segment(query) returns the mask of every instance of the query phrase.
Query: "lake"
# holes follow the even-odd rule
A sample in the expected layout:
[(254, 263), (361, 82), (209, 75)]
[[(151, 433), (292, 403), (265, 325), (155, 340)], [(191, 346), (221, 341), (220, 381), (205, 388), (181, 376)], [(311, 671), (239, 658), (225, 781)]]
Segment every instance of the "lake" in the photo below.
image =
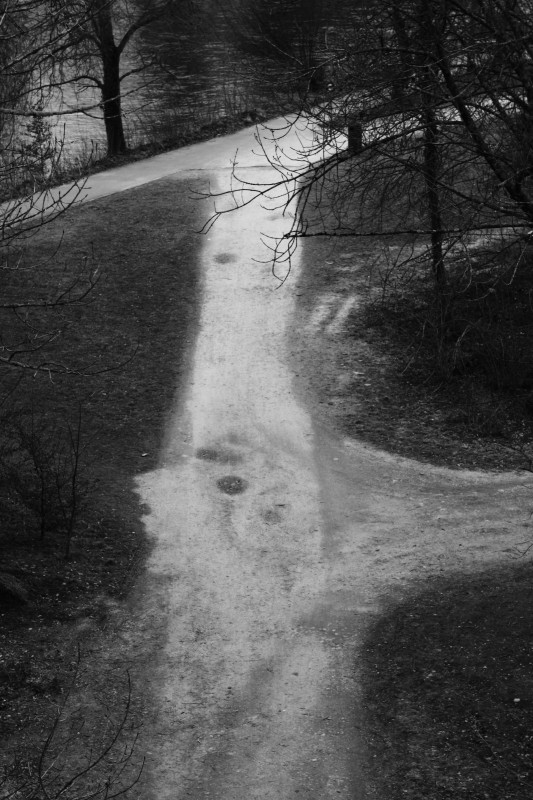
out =
[[(143, 63), (152, 62), (145, 70), (126, 79), (122, 86), (124, 120), (129, 147), (160, 140), (179, 142), (180, 137), (191, 139), (198, 129), (224, 119), (241, 117), (250, 122), (295, 103), (298, 91), (307, 86), (314, 67), (326, 54), (325, 44), (339, 18), (338, 5), (325, 0), (243, 1), (233, 5), (231, 15), (214, 0), (203, 0), (200, 17), (166, 19), (139, 33), (122, 58), (122, 73), (137, 69)], [(88, 113), (57, 117), (54, 131), (64, 142), (65, 155), (70, 160), (83, 159), (90, 153), (99, 157), (106, 152), (105, 133), (100, 109), (96, 108)], [(99, 94), (93, 89), (77, 92), (70, 87), (64, 94), (62, 109), (70, 109), (98, 104)], [(343, 0), (345, 12), (350, 3)], [(136, 0), (139, 7), (147, 0)]]

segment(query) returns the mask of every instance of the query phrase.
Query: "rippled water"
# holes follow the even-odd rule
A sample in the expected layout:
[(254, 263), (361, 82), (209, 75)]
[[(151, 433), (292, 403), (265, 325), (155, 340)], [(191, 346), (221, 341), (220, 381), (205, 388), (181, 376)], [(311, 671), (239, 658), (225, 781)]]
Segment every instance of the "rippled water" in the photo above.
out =
[[(213, 55), (205, 60), (210, 67), (210, 75), (183, 75), (177, 83), (166, 80), (163, 76), (149, 71), (125, 81), (122, 88), (123, 96), (123, 116), (127, 139), (130, 145), (136, 145), (152, 139), (158, 134), (171, 136), (173, 129), (183, 128), (184, 132), (192, 126), (206, 124), (233, 112), (238, 113), (244, 110), (247, 92), (230, 78), (229, 69)], [(69, 155), (85, 154), (91, 150), (105, 151), (105, 132), (101, 108), (96, 107), (84, 113), (66, 114), (55, 119), (54, 133), (64, 142), (65, 153)], [(69, 86), (63, 97), (63, 110), (98, 105), (100, 97), (96, 90), (88, 90), (78, 94)], [(123, 68), (127, 72), (134, 64), (132, 60), (124, 59)]]
[[(195, 129), (228, 117), (259, 111), (266, 105), (268, 113), (287, 100), (298, 86), (300, 65), (333, 38), (332, 30), (341, 30), (351, 12), (351, 0), (240, 0), (231, 19), (224, 16), (226, 9), (207, 0), (203, 0), (204, 8), (210, 11), (201, 24), (183, 29), (183, 21), (156, 23), (154, 27), (141, 31), (123, 56), (122, 73), (139, 66), (139, 59), (158, 60), (158, 66), (127, 79), (122, 84), (124, 120), (128, 144), (132, 146), (161, 139), (177, 142), (183, 133), (190, 139)], [(58, 118), (55, 131), (65, 141), (65, 153), (71, 157), (92, 151), (105, 152), (105, 134), (101, 111), (96, 107), (88, 113), (68, 115)], [(64, 96), (64, 108), (97, 105), (99, 98), (94, 89), (76, 96), (72, 89)], [(251, 36), (243, 45), (241, 28), (247, 29), (255, 12), (263, 14), (258, 28), (250, 28)], [(147, 0), (135, 0), (140, 7)]]
[[(190, 134), (191, 130), (230, 117), (261, 109), (267, 93), (271, 104), (274, 92), (267, 90), (279, 84), (279, 76), (270, 64), (260, 64), (258, 58), (252, 65), (249, 59), (236, 52), (228, 43), (203, 41), (199, 46), (190, 41), (172, 56), (171, 72), (149, 69), (124, 81), (122, 86), (123, 116), (128, 144), (132, 146), (163, 138), (171, 139), (182, 134)], [(56, 118), (54, 132), (64, 143), (65, 155), (69, 157), (84, 156), (91, 152), (104, 155), (106, 147), (105, 132), (101, 109), (97, 107), (83, 113), (69, 114)], [(62, 107), (67, 110), (99, 104), (99, 93), (92, 89), (77, 93), (70, 87), (64, 94)], [(134, 55), (125, 54), (122, 63), (122, 71), (127, 72), (139, 64)]]

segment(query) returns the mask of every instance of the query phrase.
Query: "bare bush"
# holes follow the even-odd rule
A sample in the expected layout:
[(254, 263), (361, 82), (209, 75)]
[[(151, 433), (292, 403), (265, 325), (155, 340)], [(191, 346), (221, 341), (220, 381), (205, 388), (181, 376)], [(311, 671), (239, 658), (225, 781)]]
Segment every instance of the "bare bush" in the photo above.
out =
[(117, 797), (126, 797), (138, 782), (145, 762), (137, 758), (135, 750), (139, 733), (132, 709), (132, 686), (129, 672), (121, 686), (114, 684), (114, 698), (112, 707), (102, 700), (97, 707), (81, 708), (78, 695), (81, 670), (79, 657), (70, 689), (65, 691), (58, 705), (46, 736), (38, 745), (34, 756), (18, 754), (16, 758), (4, 766), (0, 779), (0, 800), (110, 800)]
[(15, 494), (24, 513), (29, 512), (34, 519), (40, 541), (44, 541), (47, 535), (64, 538), (64, 556), (68, 558), (80, 513), (89, 501), (91, 488), (86, 475), (88, 455), (87, 445), (83, 442), (83, 408), (79, 403), (77, 418), (72, 421), (51, 419), (36, 408), (13, 410), (3, 417), (2, 447), (0, 451), (0, 483), (2, 494), (9, 496)]

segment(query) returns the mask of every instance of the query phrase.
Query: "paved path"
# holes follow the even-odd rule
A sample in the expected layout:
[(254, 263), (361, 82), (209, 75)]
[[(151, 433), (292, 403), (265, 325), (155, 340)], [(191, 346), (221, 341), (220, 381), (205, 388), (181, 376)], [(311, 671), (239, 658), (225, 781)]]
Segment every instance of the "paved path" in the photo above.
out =
[(248, 128), (233, 134), (213, 139), (92, 175), (78, 185), (69, 183), (33, 197), (32, 201), (14, 201), (3, 206), (4, 217), (11, 225), (25, 217), (38, 218), (41, 213), (56, 213), (59, 208), (82, 202), (86, 202), (113, 194), (133, 189), (150, 182), (177, 174), (220, 173), (256, 166), (261, 168), (268, 167), (267, 155), (275, 161), (277, 148), (282, 147), (284, 165), (296, 167), (301, 164), (300, 152), (306, 152), (312, 140), (312, 135), (303, 120), (289, 127), (286, 119), (280, 118), (264, 124), (269, 127)]

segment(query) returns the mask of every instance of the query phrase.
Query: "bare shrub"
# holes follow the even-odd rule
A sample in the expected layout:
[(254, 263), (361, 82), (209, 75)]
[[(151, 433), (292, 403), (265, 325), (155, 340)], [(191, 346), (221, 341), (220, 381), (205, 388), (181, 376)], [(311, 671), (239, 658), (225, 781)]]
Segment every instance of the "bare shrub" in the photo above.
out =
[(32, 514), (41, 542), (48, 535), (64, 537), (64, 557), (69, 556), (80, 512), (88, 500), (91, 488), (86, 477), (87, 448), (83, 440), (83, 411), (80, 403), (75, 421), (50, 419), (33, 406), (28, 410), (12, 411), (4, 416), (2, 448), (0, 452), (0, 471), (2, 492), (12, 497), (15, 493), (21, 507)]
[(64, 692), (47, 733), (37, 747), (35, 756), (19, 754), (0, 770), (0, 800), (110, 800), (120, 796), (125, 798), (138, 782), (145, 762), (137, 758), (135, 750), (140, 730), (134, 719), (131, 678), (128, 672), (121, 686), (113, 682), (113, 705), (103, 699), (97, 706), (81, 707), (77, 692), (81, 672), (79, 656), (74, 678), (69, 689)]

